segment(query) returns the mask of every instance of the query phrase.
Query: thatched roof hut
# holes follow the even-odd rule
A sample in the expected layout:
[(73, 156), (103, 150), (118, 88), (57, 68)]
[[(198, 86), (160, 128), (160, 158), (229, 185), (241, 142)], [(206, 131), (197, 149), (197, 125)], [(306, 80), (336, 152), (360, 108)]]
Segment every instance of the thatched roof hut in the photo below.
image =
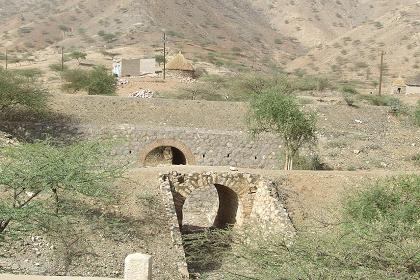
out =
[(392, 86), (397, 87), (405, 87), (406, 85), (406, 83), (404, 79), (401, 76), (396, 79), (394, 81), (393, 79)]
[(177, 55), (176, 55), (167, 63), (166, 68), (168, 70), (188, 71), (194, 71), (194, 69), (192, 63), (187, 60), (182, 54), (180, 51)]

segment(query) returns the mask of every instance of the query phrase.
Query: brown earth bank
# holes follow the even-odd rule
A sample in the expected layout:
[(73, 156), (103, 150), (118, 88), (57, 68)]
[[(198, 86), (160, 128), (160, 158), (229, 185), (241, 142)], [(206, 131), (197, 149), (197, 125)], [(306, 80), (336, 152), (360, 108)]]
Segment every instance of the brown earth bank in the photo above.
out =
[[(221, 172), (233, 172), (227, 167), (181, 166), (138, 169), (133, 169), (126, 174), (126, 178), (119, 183), (115, 190), (121, 199), (106, 207), (94, 203), (88, 207), (78, 206), (77, 212), (69, 210), (70, 214), (79, 221), (77, 234), (82, 235), (84, 247), (75, 252), (70, 250), (65, 254), (62, 250), (60, 241), (43, 232), (35, 231), (17, 231), (13, 227), (7, 232), (5, 240), (0, 243), (0, 273), (51, 275), (94, 276), (120, 278), (123, 272), (123, 261), (126, 255), (135, 252), (151, 254), (154, 259), (154, 279), (177, 279), (178, 273), (174, 261), (177, 257), (171, 240), (167, 214), (162, 204), (162, 198), (159, 192), (158, 175), (175, 170), (186, 173), (206, 171)], [(406, 174), (420, 174), (420, 171), (381, 171), (347, 172), (327, 171), (323, 172), (303, 171), (288, 172), (282, 171), (239, 169), (239, 172), (247, 172), (261, 175), (276, 182), (284, 196), (285, 205), (294, 224), (297, 229), (322, 227), (324, 223), (336, 222), (339, 217), (341, 200), (354, 191), (367, 187), (375, 180), (391, 176), (398, 176)], [(65, 258), (72, 257), (71, 262)]]

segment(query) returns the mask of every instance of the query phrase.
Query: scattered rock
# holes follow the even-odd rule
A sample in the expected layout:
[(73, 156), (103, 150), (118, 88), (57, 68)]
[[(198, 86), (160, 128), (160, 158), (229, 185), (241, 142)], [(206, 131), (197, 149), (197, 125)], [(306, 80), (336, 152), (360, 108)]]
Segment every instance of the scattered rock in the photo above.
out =
[(154, 94), (154, 92), (150, 90), (146, 89), (142, 89), (142, 90), (131, 93), (130, 92), (130, 97), (143, 98), (153, 98)]

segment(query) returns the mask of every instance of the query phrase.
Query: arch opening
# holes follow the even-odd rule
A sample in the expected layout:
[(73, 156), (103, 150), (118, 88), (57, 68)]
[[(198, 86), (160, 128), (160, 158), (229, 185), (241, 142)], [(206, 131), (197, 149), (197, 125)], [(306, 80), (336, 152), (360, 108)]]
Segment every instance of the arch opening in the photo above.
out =
[(174, 199), (179, 225), (183, 232), (201, 231), (207, 229), (225, 229), (234, 226), (237, 222), (237, 218), (240, 213), (239, 207), (240, 208), (238, 195), (232, 190), (224, 185), (216, 184), (196, 189), (187, 196), (189, 197), (182, 197), (179, 193), (174, 194)]
[(187, 165), (187, 160), (185, 155), (182, 151), (175, 147), (167, 146), (159, 146), (150, 151), (146, 156), (144, 161), (144, 165), (147, 166), (170, 165)]
[(174, 202), (177, 216), (181, 231), (184, 248), (188, 260), (188, 269), (190, 273), (203, 272), (216, 270), (220, 268), (223, 262), (222, 255), (232, 249), (232, 232), (226, 229), (235, 226), (239, 214), (241, 213), (238, 195), (231, 189), (223, 185), (217, 184), (213, 184), (195, 189), (185, 197), (181, 193), (177, 192), (173, 193)]
[(140, 152), (139, 158), (141, 166), (147, 166), (151, 167), (161, 165), (192, 165), (196, 164), (196, 160), (195, 156), (192, 151), (188, 146), (181, 142), (175, 139), (158, 139), (153, 142), (146, 145)]

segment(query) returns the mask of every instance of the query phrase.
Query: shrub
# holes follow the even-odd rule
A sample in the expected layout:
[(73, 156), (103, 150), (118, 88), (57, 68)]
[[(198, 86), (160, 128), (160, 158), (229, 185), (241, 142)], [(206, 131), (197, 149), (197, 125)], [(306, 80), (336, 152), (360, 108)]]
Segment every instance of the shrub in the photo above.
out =
[(340, 87), (340, 90), (342, 93), (344, 100), (348, 106), (350, 106), (354, 107), (356, 102), (355, 97), (359, 92), (358, 91), (353, 85), (348, 85), (348, 84)]
[(365, 100), (370, 104), (376, 106), (386, 106), (390, 107), (391, 112), (397, 115), (403, 114), (407, 114), (408, 110), (407, 108), (398, 98), (384, 95), (360, 95), (359, 98), (363, 99), (361, 100)]
[(420, 153), (415, 155), (412, 157), (412, 159), (416, 165), (420, 166)]
[(419, 126), (420, 126), (420, 100), (419, 102), (418, 100), (417, 105), (414, 111), (414, 120), (416, 125)]
[(115, 95), (116, 91), (116, 78), (109, 72), (103, 67), (98, 66), (91, 70), (86, 70), (76, 69), (68, 70), (63, 73), (63, 77), (67, 83), (63, 85), (63, 89), (67, 91), (71, 91), (74, 93), (81, 90), (85, 90), (89, 95)]
[(293, 86), (295, 90), (304, 91), (316, 90), (319, 91), (325, 90), (331, 86), (329, 81), (327, 78), (323, 77), (311, 76), (306, 76), (304, 75), (297, 78), (293, 81)]
[(167, 62), (167, 58), (165, 61), (165, 56), (162, 54), (158, 54), (156, 55), (155, 56), (156, 62), (160, 65)]
[(352, 85), (350, 85), (346, 84), (348, 85), (343, 85), (340, 89), (341, 92), (345, 93), (354, 94), (352, 95), (356, 94), (359, 94), (358, 90)]
[(87, 56), (87, 53), (77, 50), (75, 50), (73, 51), (69, 54), (69, 56), (72, 60), (73, 59), (77, 60), (80, 65), (80, 60), (85, 60)]
[(20, 76), (21, 76), (33, 81), (34, 80), (38, 79), (43, 73), (40, 69), (36, 68), (29, 68), (25, 69), (17, 69), (13, 70), (13, 72)]
[(34, 71), (29, 75), (29, 72), (21, 73), (23, 72), (8, 71), (0, 69), (0, 112), (5, 112), (6, 110), (15, 109), (19, 107), (36, 111), (41, 111), (46, 109), (46, 105), (47, 91), (40, 86), (34, 79), (28, 79), (28, 74), (29, 76), (33, 77)]
[(352, 195), (343, 204), (342, 222), (330, 226), (322, 231), (317, 231), (311, 228), (307, 232), (299, 231), (291, 244), (282, 236), (267, 235), (254, 230), (246, 233), (243, 239), (239, 240), (233, 246), (235, 250), (234, 254), (229, 255), (229, 265), (224, 266), (223, 271), (218, 279), (278, 279), (279, 275), (285, 279), (418, 279), (419, 275), (420, 264), (420, 226), (418, 222), (420, 218), (420, 175), (413, 175), (379, 181), (365, 190)]
[(49, 65), (49, 69), (56, 72), (62, 72), (64, 69), (64, 71), (68, 69), (68, 66), (64, 65), (63, 64), (63, 69), (61, 63), (54, 63), (56, 64), (51, 64)]
[[(107, 196), (106, 186), (112, 183), (114, 179), (120, 176), (121, 170), (111, 164), (105, 165), (104, 161), (109, 152), (107, 146), (94, 142), (82, 142), (66, 146), (54, 146), (48, 141), (43, 141), (30, 144), (24, 144), (3, 149), (1, 153), (2, 161), (0, 161), (0, 188), (4, 195), (0, 203), (0, 236), (12, 222), (22, 225), (33, 222), (33, 217), (45, 215), (50, 216), (57, 214), (61, 211), (61, 202), (60, 197), (65, 193), (94, 197), (103, 197)], [(52, 206), (45, 202), (51, 199), (53, 201)]]
[(89, 74), (89, 82), (86, 88), (89, 95), (115, 95), (117, 87), (116, 79), (113, 74), (106, 70), (106, 68), (98, 66), (91, 70)]
[(89, 82), (89, 71), (78, 69), (74, 69), (70, 70), (65, 70), (62, 75), (63, 79), (67, 82), (63, 85), (63, 90), (70, 92), (75, 93), (86, 88)]

